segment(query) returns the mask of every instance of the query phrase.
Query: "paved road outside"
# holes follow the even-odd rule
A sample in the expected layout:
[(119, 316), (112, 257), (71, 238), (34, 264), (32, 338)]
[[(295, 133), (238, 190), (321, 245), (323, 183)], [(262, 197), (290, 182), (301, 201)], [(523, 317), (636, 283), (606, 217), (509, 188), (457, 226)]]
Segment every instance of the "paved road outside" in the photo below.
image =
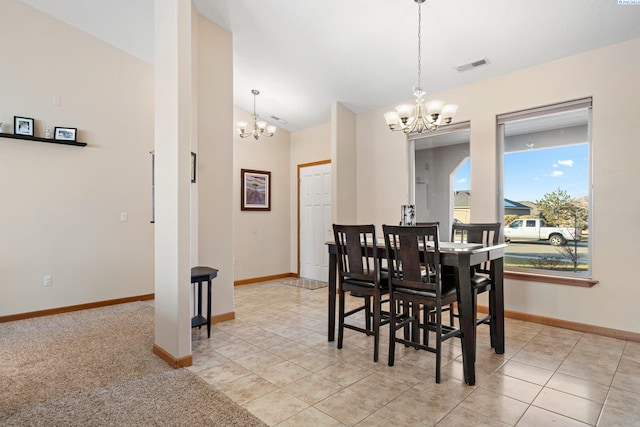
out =
[[(520, 257), (525, 257), (529, 258), (533, 257), (544, 258), (566, 258), (565, 253), (561, 251), (566, 247), (574, 249), (574, 243), (572, 242), (567, 243), (567, 245), (558, 247), (549, 244), (545, 242), (524, 243), (516, 242), (510, 242), (504, 253), (509, 256)], [(579, 242), (577, 245), (578, 253), (586, 257), (588, 251), (587, 242)]]

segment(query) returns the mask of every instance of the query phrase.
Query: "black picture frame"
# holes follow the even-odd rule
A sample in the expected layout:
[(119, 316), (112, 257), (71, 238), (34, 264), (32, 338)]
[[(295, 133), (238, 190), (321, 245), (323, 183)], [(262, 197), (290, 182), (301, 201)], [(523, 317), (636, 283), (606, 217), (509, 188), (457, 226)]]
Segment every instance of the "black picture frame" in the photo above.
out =
[(59, 127), (54, 127), (54, 140), (67, 141), (71, 141), (75, 142), (76, 140), (77, 128)]
[(191, 153), (191, 183), (196, 183), (196, 178), (197, 162), (197, 158), (196, 153), (192, 152)]
[(271, 211), (271, 172), (267, 171), (252, 170), (246, 169), (241, 169), (241, 210), (246, 211)]
[(34, 119), (25, 117), (18, 116), (14, 116), (14, 134), (19, 135), (34, 136)]

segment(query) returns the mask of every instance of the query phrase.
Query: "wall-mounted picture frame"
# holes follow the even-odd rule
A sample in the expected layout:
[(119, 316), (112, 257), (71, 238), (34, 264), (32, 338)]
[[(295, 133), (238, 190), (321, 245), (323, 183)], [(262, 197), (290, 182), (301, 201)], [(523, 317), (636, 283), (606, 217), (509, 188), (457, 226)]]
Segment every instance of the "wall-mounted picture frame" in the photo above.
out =
[(21, 116), (14, 116), (14, 134), (19, 135), (34, 136), (34, 118), (19, 117)]
[(252, 211), (271, 211), (271, 172), (267, 171), (263, 171), (246, 169), (241, 169), (241, 210)]
[(197, 158), (196, 153), (192, 152), (191, 153), (191, 183), (196, 183), (196, 171), (197, 167), (196, 158)]
[(54, 140), (69, 141), (76, 141), (77, 128), (55, 127), (54, 130)]

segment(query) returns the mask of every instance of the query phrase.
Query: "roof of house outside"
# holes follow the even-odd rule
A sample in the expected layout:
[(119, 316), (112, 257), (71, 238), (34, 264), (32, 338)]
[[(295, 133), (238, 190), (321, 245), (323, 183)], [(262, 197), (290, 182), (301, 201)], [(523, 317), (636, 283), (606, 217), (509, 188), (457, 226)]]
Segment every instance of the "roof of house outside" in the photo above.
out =
[(530, 206), (514, 201), (505, 198), (504, 201), (504, 207), (507, 208), (514, 208), (519, 209), (517, 208), (526, 209), (530, 209)]
[[(470, 190), (461, 190), (455, 192), (454, 199), (454, 207), (459, 208), (470, 207)], [(520, 202), (513, 201), (505, 198), (504, 201), (504, 207), (512, 209), (525, 209), (533, 211), (537, 210), (537, 206), (533, 203), (528, 201)]]

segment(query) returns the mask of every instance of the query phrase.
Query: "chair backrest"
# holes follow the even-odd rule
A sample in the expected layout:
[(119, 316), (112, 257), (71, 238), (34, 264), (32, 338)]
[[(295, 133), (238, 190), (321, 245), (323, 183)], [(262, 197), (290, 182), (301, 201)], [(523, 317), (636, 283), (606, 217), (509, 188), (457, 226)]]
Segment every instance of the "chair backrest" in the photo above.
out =
[(350, 279), (368, 281), (378, 283), (380, 278), (379, 260), (378, 255), (375, 227), (374, 225), (343, 225), (333, 224), (334, 237), (337, 251), (338, 261), (338, 272), (341, 280), (346, 279)]
[[(451, 241), (454, 242), (481, 243), (487, 245), (498, 244), (501, 227), (501, 223), (471, 223), (470, 224), (456, 223), (452, 224), (451, 237)], [(485, 262), (475, 267), (477, 272), (486, 273), (490, 273), (490, 262)]]
[(435, 292), (438, 299), (441, 294), (441, 275), (439, 241), (439, 231), (437, 223), (429, 223), (428, 225), (414, 226), (393, 226), (383, 225), (383, 232), (385, 240), (389, 273), (389, 280), (391, 289), (398, 288), (406, 288), (418, 290)]

